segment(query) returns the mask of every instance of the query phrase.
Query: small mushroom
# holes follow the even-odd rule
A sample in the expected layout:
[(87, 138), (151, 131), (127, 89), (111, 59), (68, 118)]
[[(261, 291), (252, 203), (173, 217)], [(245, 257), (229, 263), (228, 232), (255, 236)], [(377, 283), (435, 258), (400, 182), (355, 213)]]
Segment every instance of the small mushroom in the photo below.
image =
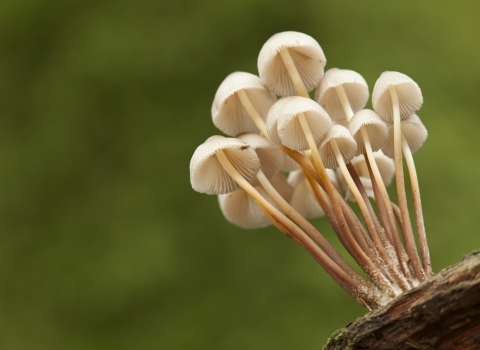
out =
[[(384, 183), (388, 187), (391, 183), (395, 174), (394, 163), (392, 159), (388, 157), (381, 151), (374, 152), (373, 155)], [(364, 155), (360, 155), (353, 158), (351, 162), (360, 177), (370, 178), (370, 174), (369, 172), (367, 163)]]
[[(394, 155), (396, 174), (396, 181), (399, 206), (401, 210), (404, 236), (406, 249), (411, 260), (416, 276), (421, 282), (425, 280), (427, 276), (421, 262), (417, 252), (410, 219), (408, 213), (408, 203), (407, 205), (402, 159), (402, 141), (401, 120), (407, 119), (411, 115), (423, 105), (423, 98), (419, 87), (413, 80), (404, 74), (397, 72), (383, 72), (375, 84), (372, 96), (372, 102), (375, 112), (385, 121), (390, 123), (393, 122), (394, 147)], [(419, 227), (418, 230), (424, 232), (424, 228)], [(417, 222), (423, 224), (423, 220)]]
[(312, 90), (318, 83), (324, 74), (324, 67), (326, 63), (326, 59), (322, 49), (316, 40), (306, 34), (290, 31), (275, 34), (263, 45), (258, 58), (258, 68), (260, 78), (266, 87), (277, 95), (282, 96), (291, 96), (297, 94), (301, 96), (308, 97), (308, 91)]
[(313, 100), (302, 97), (291, 97), (283, 106), (277, 121), (277, 129), (278, 135), (281, 140), (283, 145), (295, 150), (302, 151), (308, 150), (310, 146), (304, 128), (301, 124), (300, 119), (304, 119), (308, 126), (315, 144), (319, 144), (332, 126), (331, 120), (326, 112)]
[(339, 167), (339, 163), (349, 163), (356, 153), (357, 145), (354, 139), (347, 128), (340, 125), (334, 125), (324, 139), (319, 147), (319, 152), (325, 167), (332, 169)]
[(222, 152), (228, 160), (239, 173), (247, 182), (251, 182), (255, 180), (255, 176), (260, 168), (260, 162), (254, 149), (240, 140), (233, 138), (227, 138), (220, 136), (212, 136), (196, 149), (190, 163), (190, 178), (193, 189), (200, 193), (213, 194), (222, 194), (232, 192), (239, 189), (239, 186), (223, 167), (217, 156), (218, 152)]
[[(218, 196), (219, 205), (224, 216), (228, 221), (237, 226), (248, 229), (254, 229), (268, 226), (272, 224), (272, 217), (264, 211), (247, 192), (242, 189), (236, 191)], [(270, 180), (271, 183), (284, 199), (291, 201), (292, 192), (293, 190), (281, 172), (274, 175)], [(266, 199), (278, 209), (278, 207), (261, 186), (256, 186), (255, 189)]]
[[(401, 128), (403, 140), (407, 143), (411, 153), (416, 152), (423, 144), (428, 136), (428, 132), (418, 116), (415, 113), (408, 118), (401, 121)], [(382, 149), (385, 154), (386, 155), (391, 158), (394, 158), (394, 149), (393, 124), (387, 124), (388, 128), (388, 138), (385, 144)]]
[(372, 104), (375, 111), (385, 122), (393, 123), (394, 119), (394, 102), (392, 96), (391, 90), (394, 89), (394, 93), (398, 96), (398, 106), (401, 120), (406, 119), (421, 107), (423, 103), (423, 97), (420, 89), (417, 83), (413, 81), (410, 77), (402, 73), (390, 71), (383, 72), (375, 84), (372, 95)]
[(270, 108), (276, 101), (276, 97), (264, 87), (259, 77), (249, 73), (243, 72), (234, 72), (226, 77), (217, 90), (212, 106), (211, 112), (214, 125), (227, 135), (234, 136), (244, 132), (254, 132), (263, 131), (265, 119)]
[[(318, 201), (311, 187), (302, 170), (298, 170), (290, 173), (287, 180), (293, 189), (293, 193), (290, 202), (291, 206), (307, 219), (311, 219), (323, 217), (325, 214)], [(337, 183), (335, 172), (330, 169), (326, 169), (331, 181)]]
[(368, 135), (368, 144), (369, 142), (371, 152), (377, 151), (383, 147), (388, 137), (388, 131), (386, 125), (374, 111), (368, 109), (364, 109), (355, 113), (348, 126), (350, 132), (357, 144), (356, 156), (367, 152), (365, 138), (362, 136), (365, 131)]
[(318, 85), (315, 96), (315, 100), (327, 111), (333, 121), (350, 120), (353, 114), (365, 107), (369, 97), (368, 86), (364, 78), (357, 72), (350, 70), (332, 68), (327, 71)]
[[(273, 144), (269, 140), (262, 136), (257, 134), (249, 133), (244, 133), (237, 136), (237, 138), (250, 146), (255, 150), (260, 161), (261, 167), (260, 167), (263, 172), (268, 179), (277, 174), (283, 164), (284, 159), (281, 151)], [(255, 185), (259, 182), (256, 181), (251, 184)]]

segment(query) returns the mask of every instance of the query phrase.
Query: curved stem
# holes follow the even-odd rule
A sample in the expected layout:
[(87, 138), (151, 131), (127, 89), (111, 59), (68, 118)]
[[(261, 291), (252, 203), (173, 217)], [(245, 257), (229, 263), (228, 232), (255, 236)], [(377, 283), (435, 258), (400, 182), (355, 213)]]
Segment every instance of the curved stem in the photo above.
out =
[[(395, 281), (401, 289), (405, 291), (410, 289), (411, 287), (405, 278), (397, 268), (398, 264), (394, 249), (385, 233), (384, 229), (377, 220), (376, 216), (372, 215), (374, 221), (375, 231), (375, 235), (373, 238), (380, 255), (386, 265), (386, 267)], [(350, 162), (347, 167), (358, 188), (369, 211), (373, 213), (374, 212), (362, 183), (352, 164)]]
[(288, 73), (297, 92), (299, 96), (310, 98), (307, 90), (291, 56), (289, 52), (288, 48), (284, 48), (284, 49), (280, 51), (280, 55), (284, 63)]
[(423, 217), (418, 179), (414, 162), (410, 148), (407, 142), (403, 138), (402, 146), (405, 157), (406, 162), (409, 172), (412, 190), (412, 194), (418, 234), (418, 236), (421, 254), (422, 254), (423, 266), (428, 277), (432, 277), (432, 272), (431, 263), (427, 240)]
[(259, 170), (257, 177), (260, 183), (267, 193), (293, 221), (294, 221), (327, 253), (334, 262), (355, 278), (362, 278), (343, 258), (338, 252), (318, 230), (312, 225), (289, 204), (275, 189), (268, 180), (262, 170)]
[(398, 96), (394, 86), (389, 86), (389, 92), (392, 100), (394, 119), (394, 155), (398, 200), (402, 218), (405, 244), (407, 252), (410, 258), (417, 278), (421, 281), (425, 280), (426, 276), (419, 258), (414, 239), (408, 208), (405, 189), (403, 167), (401, 142), (402, 140), (400, 113)]
[(297, 226), (289, 220), (277, 209), (256, 191), (254, 187), (249, 184), (231, 163), (225, 153), (221, 150), (217, 150), (215, 155), (225, 170), (233, 179), (241, 187), (263, 208), (276, 220), (296, 237), (301, 244), (329, 274), (333, 274), (343, 281), (363, 299), (375, 302), (379, 302), (379, 296), (374, 287), (366, 282), (362, 283), (354, 279), (342, 269), (325, 253)]
[(245, 90), (238, 90), (237, 94), (242, 105), (249, 115), (254, 123), (264, 136), (268, 138), (265, 122), (251, 102)]
[(314, 163), (321, 180), (325, 187), (326, 191), (330, 198), (338, 222), (344, 236), (347, 240), (349, 245), (354, 249), (358, 258), (357, 262), (368, 275), (381, 286), (381, 288), (395, 295), (395, 290), (390, 282), (377, 267), (360, 248), (357, 243), (352, 237), (345, 220), (340, 204), (339, 196), (340, 196), (330, 180), (321, 159), (308, 123), (303, 113), (299, 113), (298, 118), (310, 148)]
[(345, 113), (346, 117), (347, 120), (350, 121), (354, 114), (350, 104), (344, 88), (343, 85), (340, 85), (335, 87), (336, 91)]
[(391, 231), (389, 237), (395, 249), (396, 255), (401, 267), (404, 274), (406, 277), (407, 272), (404, 268), (404, 265), (400, 263), (402, 255), (401, 250), (403, 249), (401, 243), (395, 221), (395, 218), (388, 193), (377, 165), (372, 150), (368, 133), (365, 128), (361, 128), (361, 135), (363, 139), (366, 151), (366, 155), (365, 158), (372, 171), (374, 179), (378, 187), (384, 206), (386, 210), (387, 221), (384, 225), (388, 225)]
[[(378, 185), (373, 176), (371, 167), (369, 162), (367, 161), (367, 165), (370, 176), (372, 180), (372, 187), (375, 194), (376, 201), (378, 210), (384, 224), (385, 229), (387, 230), (391, 227), (387, 223), (387, 213), (386, 206), (382, 199), (381, 195), (379, 194), (379, 190)], [(400, 243), (398, 252), (395, 249), (395, 259), (399, 264), (402, 272), (406, 278), (410, 285), (414, 285), (414, 280), (408, 265), (407, 261), (409, 260), (404, 248)], [(395, 238), (400, 242), (400, 237), (399, 239), (398, 233), (395, 233), (396, 237)], [(392, 241), (390, 238), (390, 245)], [(392, 234), (390, 231), (390, 237)], [(394, 220), (395, 227), (396, 225)]]

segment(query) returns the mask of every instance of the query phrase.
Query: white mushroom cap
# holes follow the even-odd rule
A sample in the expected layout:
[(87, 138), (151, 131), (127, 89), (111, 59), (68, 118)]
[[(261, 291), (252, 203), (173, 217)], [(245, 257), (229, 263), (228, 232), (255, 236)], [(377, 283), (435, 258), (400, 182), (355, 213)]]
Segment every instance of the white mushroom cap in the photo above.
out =
[(302, 128), (298, 119), (298, 114), (303, 113), (310, 128), (313, 135), (314, 140), (316, 144), (320, 143), (332, 126), (332, 121), (328, 115), (314, 100), (302, 97), (296, 96), (289, 99), (284, 105), (277, 123), (277, 131), (283, 145), (298, 151), (304, 151), (309, 149), (308, 143)]
[(280, 170), (285, 172), (289, 172), (300, 169), (300, 165), (290, 157), (282, 152), (283, 154), (283, 162)]
[(315, 99), (327, 112), (334, 121), (346, 119), (347, 118), (337, 92), (335, 88), (339, 86), (343, 86), (351, 107), (354, 113), (365, 107), (369, 97), (369, 93), (368, 86), (364, 78), (357, 72), (350, 70), (332, 68), (327, 71), (318, 85), (315, 95)]
[(213, 136), (197, 147), (192, 157), (190, 164), (190, 178), (192, 187), (195, 191), (208, 194), (222, 194), (231, 192), (240, 188), (237, 184), (228, 174), (222, 166), (215, 155), (215, 151), (223, 150), (229, 160), (237, 170), (247, 181), (251, 182), (255, 177), (260, 168), (260, 162), (254, 149), (240, 140), (233, 138), (227, 138), (220, 136)]
[[(218, 195), (219, 204), (224, 217), (230, 222), (242, 228), (251, 229), (269, 226), (271, 223), (263, 211), (251, 196), (247, 194), (244, 190), (239, 190), (231, 193)], [(269, 180), (272, 185), (286, 201), (290, 201), (293, 190), (282, 173), (279, 172)], [(279, 209), (276, 203), (272, 200), (261, 186), (255, 186), (256, 190), (273, 205)]]
[[(381, 150), (373, 153), (374, 158), (385, 186), (389, 186), (392, 182), (395, 171), (395, 167), (393, 159), (387, 157)], [(370, 175), (366, 161), (363, 155), (359, 155), (361, 156), (354, 157), (351, 162), (360, 177), (370, 178)]]
[(325, 167), (331, 169), (339, 167), (336, 157), (331, 145), (331, 140), (335, 139), (341, 154), (342, 154), (345, 163), (349, 163), (354, 156), (356, 151), (357, 146), (355, 141), (350, 133), (348, 129), (339, 125), (334, 125), (321, 144), (319, 150), (320, 155)]
[[(406, 119), (401, 121), (401, 127), (402, 133), (404, 138), (408, 144), (412, 153), (416, 152), (423, 144), (428, 136), (428, 132), (418, 116), (415, 114)], [(393, 124), (387, 124), (389, 135), (388, 139), (382, 149), (385, 154), (386, 155), (391, 158), (394, 158), (394, 147), (393, 143), (394, 139), (393, 134)]]
[(349, 188), (349, 187), (346, 181), (340, 168), (337, 168), (335, 171), (337, 182), (339, 186), (340, 187), (339, 192), (347, 192)]
[(259, 77), (249, 73), (243, 72), (234, 72), (226, 77), (217, 90), (212, 106), (211, 112), (214, 125), (223, 132), (228, 135), (233, 136), (243, 132), (260, 132), (245, 109), (236, 93), (244, 89), (250, 101), (264, 121), (270, 108), (276, 102), (276, 96), (274, 95), (264, 87)]
[[(368, 197), (373, 198), (374, 194), (371, 179), (360, 176), (359, 178), (363, 186)], [(346, 200), (353, 201), (351, 202), (356, 202), (356, 200), (350, 188), (347, 188), (345, 195)]]
[[(282, 172), (277, 172), (273, 177), (269, 179), (269, 180), (272, 185), (281, 196), (288, 202), (290, 201), (293, 193), (293, 189)], [(272, 204), (276, 205), (272, 199), (270, 199)]]
[(326, 169), (327, 174), (329, 177), (332, 183), (336, 189), (337, 189), (340, 193), (342, 189), (340, 184), (338, 180), (338, 178), (336, 174), (336, 171), (332, 169)]
[(297, 170), (289, 174), (288, 181), (293, 188), (293, 194), (291, 199), (290, 204), (299, 214), (308, 219), (312, 219), (325, 216), (325, 214), (318, 202), (302, 170)]
[(267, 178), (270, 178), (277, 173), (280, 169), (283, 163), (283, 153), (265, 137), (257, 134), (249, 133), (244, 133), (237, 136), (237, 140), (238, 139), (251, 146), (256, 152), (261, 164), (261, 169)]
[(376, 151), (383, 147), (388, 137), (388, 130), (386, 125), (374, 111), (366, 109), (364, 109), (355, 113), (348, 126), (351, 133), (357, 144), (357, 148), (356, 155), (362, 154), (366, 152), (364, 141), (361, 130), (361, 128), (364, 128), (368, 134), (371, 146), (373, 151)]
[(285, 104), (292, 97), (282, 97), (275, 102), (272, 106), (268, 112), (266, 120), (266, 127), (267, 133), (269, 137), (272, 142), (278, 145), (282, 145), (282, 142), (278, 134), (277, 127), (278, 118), (280, 117), (283, 108)]
[[(269, 226), (271, 223), (263, 211), (251, 196), (247, 192), (242, 189), (230, 193), (218, 195), (219, 206), (225, 218), (231, 223), (245, 229), (254, 229)], [(256, 187), (257, 191), (259, 191), (262, 196), (267, 196), (262, 187)]]
[(277, 95), (282, 96), (289, 96), (296, 95), (297, 93), (289, 75), (279, 54), (283, 49), (288, 49), (303, 82), (308, 91), (312, 90), (318, 83), (324, 74), (324, 67), (326, 63), (326, 59), (323, 51), (317, 41), (310, 36), (297, 32), (290, 31), (275, 34), (263, 45), (258, 58), (258, 68), (260, 78), (266, 87)]
[(407, 118), (420, 108), (423, 103), (423, 97), (419, 86), (411, 78), (404, 74), (397, 72), (386, 71), (381, 74), (375, 84), (372, 95), (372, 103), (375, 111), (385, 122), (393, 122), (393, 109), (391, 97), (389, 91), (389, 86), (394, 86), (398, 95), (400, 114), (402, 120)]

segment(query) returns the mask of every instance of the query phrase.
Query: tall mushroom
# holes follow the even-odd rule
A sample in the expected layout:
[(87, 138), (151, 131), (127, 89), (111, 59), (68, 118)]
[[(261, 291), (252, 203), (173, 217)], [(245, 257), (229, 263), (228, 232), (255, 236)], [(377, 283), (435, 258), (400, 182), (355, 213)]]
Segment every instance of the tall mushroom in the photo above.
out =
[(326, 59), (323, 51), (317, 41), (310, 36), (297, 32), (290, 31), (275, 34), (263, 45), (258, 58), (258, 68), (260, 78), (267, 88), (280, 96), (291, 96), (297, 94), (304, 97), (309, 97), (308, 92), (316, 86), (324, 74), (324, 67), (326, 63)]
[[(412, 190), (412, 195), (414, 206), (420, 249), (421, 250), (423, 266), (428, 276), (432, 276), (431, 262), (423, 219), (423, 215), (421, 203), (420, 191), (416, 169), (412, 154), (418, 150), (423, 144), (428, 136), (428, 132), (418, 116), (414, 114), (409, 117), (401, 121), (402, 141), (402, 148), (409, 173)], [(392, 158), (394, 157), (394, 146), (393, 127), (389, 124), (389, 137), (386, 143), (382, 149), (386, 155)]]
[(219, 136), (215, 136), (210, 138), (196, 149), (190, 163), (190, 175), (192, 187), (199, 192), (210, 194), (216, 194), (227, 193), (241, 187), (263, 208), (277, 221), (291, 233), (294, 237), (341, 286), (355, 297), (364, 300), (371, 305), (377, 305), (383, 302), (377, 289), (362, 278), (356, 278), (344, 270), (321, 249), (301, 230), (263, 197), (258, 192), (249, 182), (260, 168), (260, 162), (254, 150), (248, 145), (237, 139), (229, 139)]
[[(383, 72), (375, 84), (372, 96), (372, 103), (375, 111), (383, 120), (389, 123), (393, 123), (394, 147), (394, 157), (396, 173), (396, 179), (398, 199), (402, 217), (405, 244), (407, 252), (411, 260), (415, 274), (420, 281), (425, 280), (427, 276), (417, 252), (411, 224), (408, 212), (408, 207), (406, 198), (402, 157), (402, 139), (401, 120), (407, 119), (411, 115), (423, 105), (423, 97), (417, 84), (410, 78), (404, 74), (397, 72)], [(425, 230), (423, 226), (417, 228), (420, 235), (425, 235)]]

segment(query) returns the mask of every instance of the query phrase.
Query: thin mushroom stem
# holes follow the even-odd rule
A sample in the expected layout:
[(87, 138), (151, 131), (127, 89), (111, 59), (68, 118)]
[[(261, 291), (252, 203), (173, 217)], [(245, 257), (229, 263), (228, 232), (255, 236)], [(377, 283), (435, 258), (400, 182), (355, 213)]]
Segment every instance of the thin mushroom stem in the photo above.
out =
[[(337, 222), (334, 212), (324, 193), (324, 191), (317, 181), (313, 178), (307, 170), (302, 169), (308, 181), (317, 200), (328, 219), (330, 224), (332, 227), (342, 245), (346, 248), (347, 252), (353, 257), (356, 262), (359, 258), (355, 251), (351, 246), (348, 241), (345, 237)], [(361, 248), (369, 257), (371, 259), (375, 262), (373, 255), (366, 244), (364, 240), (358, 238), (358, 228), (355, 226), (351, 226), (353, 225), (347, 220), (351, 218), (347, 215), (351, 213), (344, 213), (348, 224), (354, 233), (354, 236)]]
[(309, 126), (304, 114), (300, 113), (298, 117), (311, 151), (312, 157), (319, 176), (331, 200), (334, 211), (343, 233), (344, 237), (348, 240), (348, 244), (355, 250), (356, 255), (358, 258), (357, 262), (368, 275), (374, 280), (384, 289), (395, 295), (395, 290), (390, 282), (378, 268), (360, 248), (357, 242), (353, 238), (345, 222), (345, 218), (341, 208), (339, 198), (340, 196), (334, 187), (327, 174), (314, 140)]
[(334, 274), (345, 283), (363, 299), (375, 302), (379, 302), (379, 298), (378, 291), (366, 281), (357, 281), (341, 268), (306, 235), (301, 229), (288, 219), (277, 209), (258, 193), (253, 186), (249, 184), (230, 162), (223, 150), (216, 150), (215, 155), (222, 166), (237, 184), (241, 187), (263, 208), (276, 220), (292, 233), (292, 234), (301, 244), (329, 274)]
[[(372, 173), (372, 169), (369, 162), (367, 161), (367, 165), (372, 181), (372, 187), (374, 191), (377, 206), (380, 217), (384, 225), (387, 235), (392, 236), (392, 232), (388, 232), (390, 225), (386, 224), (387, 219), (387, 211), (386, 206), (382, 199), (382, 197), (379, 193), (379, 187)], [(413, 278), (407, 264), (408, 257), (400, 241), (397, 231), (395, 231), (395, 237), (400, 244), (398, 253), (396, 250), (396, 257), (399, 264), (402, 272), (407, 279), (407, 280), (413, 286)], [(392, 238), (390, 238), (390, 242), (393, 242)], [(394, 220), (394, 225), (396, 225)]]
[(412, 190), (412, 194), (417, 227), (419, 244), (423, 262), (423, 266), (428, 278), (432, 276), (432, 272), (431, 263), (427, 240), (421, 203), (420, 191), (416, 169), (411, 150), (408, 144), (403, 137), (402, 146), (405, 157), (406, 162), (409, 172)]
[[(414, 271), (412, 265), (411, 266), (411, 261), (406, 252), (404, 248), (402, 251), (403, 259), (409, 268), (410, 274), (412, 277), (412, 282), (411, 282), (414, 287), (421, 283), (418, 280), (414, 275)], [(391, 202), (391, 203), (394, 213), (396, 220), (398, 223), (399, 230), (402, 237), (404, 237), (403, 230), (403, 224), (401, 216), (401, 212), (400, 209), (395, 203)]]
[(396, 178), (398, 200), (402, 218), (405, 244), (407, 252), (411, 260), (416, 276), (422, 283), (426, 278), (425, 272), (419, 258), (414, 239), (407, 203), (404, 179), (402, 155), (402, 149), (401, 145), (402, 137), (400, 113), (398, 96), (395, 87), (389, 86), (389, 92), (392, 100), (394, 119), (394, 155)]
[[(383, 202), (386, 209), (387, 219), (388, 221), (384, 224), (389, 226), (391, 235), (390, 236), (391, 241), (395, 249), (397, 257), (400, 261), (401, 257), (401, 252), (402, 246), (399, 237), (395, 221), (393, 210), (390, 204), (391, 202), (387, 190), (380, 172), (375, 160), (371, 146), (369, 137), (368, 133), (365, 128), (361, 128), (361, 135), (365, 144), (366, 154), (365, 158), (369, 167), (371, 167), (373, 178), (377, 185)], [(402, 271), (405, 273), (407, 271)]]
[(290, 77), (299, 95), (308, 98), (310, 98), (307, 90), (300, 75), (290, 54), (288, 48), (284, 48), (284, 49), (280, 51), (280, 55)]
[(244, 108), (247, 112), (254, 123), (261, 132), (262, 134), (268, 138), (268, 134), (266, 128), (265, 122), (251, 102), (245, 90), (239, 90), (237, 93), (241, 103)]
[(352, 109), (347, 96), (344, 88), (343, 85), (340, 85), (335, 87), (338, 96), (344, 110), (347, 120), (350, 121), (354, 114), (353, 109)]
[[(317, 200), (324, 211), (333, 229), (341, 243), (347, 250), (350, 255), (357, 261), (358, 257), (342, 233), (336, 220), (335, 215), (321, 187), (309, 173), (304, 169), (303, 171), (315, 195)], [(379, 267), (378, 260), (373, 252), (373, 243), (367, 243), (367, 239), (371, 242), (370, 238), (366, 233), (360, 223), (351, 209), (347, 204), (346, 206), (342, 208), (347, 223), (353, 233), (354, 238), (361, 248), (375, 264)], [(354, 218), (356, 218), (356, 222)]]
[(368, 209), (366, 204), (349, 171), (338, 146), (335, 139), (330, 140), (332, 148), (340, 169), (353, 195), (356, 200), (365, 219), (367, 227), (373, 238), (376, 234), (376, 231), (370, 211)]
[(343, 258), (338, 252), (318, 230), (292, 207), (275, 189), (268, 180), (261, 169), (257, 174), (257, 178), (262, 186), (268, 194), (293, 221), (295, 222), (313, 239), (315, 243), (327, 253), (334, 262), (355, 278), (362, 278)]
[[(402, 274), (397, 269), (397, 260), (392, 246), (385, 233), (383, 228), (378, 221), (375, 215), (371, 215), (374, 220), (375, 230), (376, 236), (372, 237), (382, 258), (386, 265), (387, 269), (390, 273), (395, 281), (401, 289), (405, 291), (410, 289), (411, 287)], [(374, 212), (363, 185), (352, 164), (350, 162), (347, 167), (358, 188), (367, 207), (370, 213)]]
[[(390, 204), (390, 200), (377, 165), (373, 156), (373, 152), (372, 150), (368, 133), (365, 128), (361, 128), (361, 135), (365, 145), (367, 151), (367, 155), (369, 160), (372, 164), (373, 171), (375, 178), (380, 185), (381, 193), (385, 202)], [(343, 85), (335, 86), (336, 91), (345, 113), (347, 120), (350, 121), (353, 117), (354, 113)], [(393, 213), (388, 218), (388, 224), (395, 225)], [(356, 196), (357, 201), (362, 208), (363, 203), (359, 202)], [(396, 252), (397, 250), (397, 244), (394, 244)], [(400, 244), (399, 240), (397, 238), (398, 244)], [(372, 218), (376, 215), (372, 214)], [(354, 191), (351, 192), (355, 195)], [(389, 232), (391, 230), (386, 230)], [(393, 238), (389, 236), (390, 239)], [(396, 231), (395, 229), (392, 230)]]
[[(354, 112), (352, 108), (347, 95), (344, 88), (343, 84), (335, 87), (335, 90), (339, 99), (345, 114), (347, 121), (349, 121), (353, 118), (354, 114)], [(370, 145), (367, 131), (363, 134), (364, 128), (362, 128), (362, 137), (365, 133), (366, 135), (366, 144), (367, 142), (369, 147)], [(371, 212), (371, 216), (374, 217), (375, 215), (372, 208)], [(362, 202), (357, 201), (358, 202), (360, 206)], [(371, 152), (371, 148), (370, 146), (370, 150)], [(361, 186), (361, 181), (360, 184)]]

